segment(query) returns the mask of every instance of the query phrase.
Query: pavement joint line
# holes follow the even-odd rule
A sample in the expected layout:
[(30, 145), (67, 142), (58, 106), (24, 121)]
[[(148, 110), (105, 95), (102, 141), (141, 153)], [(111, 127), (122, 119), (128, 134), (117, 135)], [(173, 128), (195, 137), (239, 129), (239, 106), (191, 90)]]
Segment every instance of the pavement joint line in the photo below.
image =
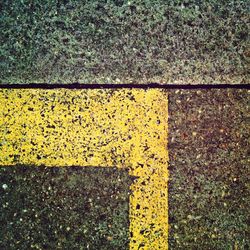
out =
[(250, 89), (250, 84), (169, 84), (165, 85), (157, 83), (137, 84), (82, 84), (77, 82), (69, 84), (67, 83), (56, 84), (40, 83), (18, 84), (0, 84), (0, 89), (56, 89), (110, 89), (155, 89), (153, 88), (160, 89), (181, 89), (185, 90), (185, 89), (189, 90), (194, 89), (244, 89)]
[(168, 131), (168, 97), (166, 91), (159, 89), (18, 89), (6, 89), (0, 88), (0, 106), (3, 107), (0, 113), (0, 141), (2, 149), (0, 153), (0, 166), (13, 166), (17, 164), (55, 166), (115, 166), (121, 169), (128, 168), (131, 176), (137, 177), (131, 188), (129, 217), (130, 221), (130, 249), (168, 249), (168, 171), (167, 167), (168, 161), (167, 139)]

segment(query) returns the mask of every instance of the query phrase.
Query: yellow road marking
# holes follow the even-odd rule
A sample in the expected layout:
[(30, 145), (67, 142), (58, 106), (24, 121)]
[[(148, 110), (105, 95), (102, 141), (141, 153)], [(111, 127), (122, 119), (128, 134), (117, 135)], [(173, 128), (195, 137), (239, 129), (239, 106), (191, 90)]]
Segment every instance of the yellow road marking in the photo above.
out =
[(167, 95), (165, 91), (156, 89), (145, 90), (139, 89), (100, 90), (84, 89), (80, 90), (58, 89), (54, 90), (32, 89), (0, 89), (0, 166), (20, 164), (30, 164), (52, 166), (99, 166), (103, 167), (114, 166), (121, 168), (128, 168), (130, 175), (138, 177), (131, 187), (132, 193), (130, 197), (130, 249), (168, 249), (168, 211), (167, 184), (168, 178), (167, 163), (168, 159), (167, 144)]

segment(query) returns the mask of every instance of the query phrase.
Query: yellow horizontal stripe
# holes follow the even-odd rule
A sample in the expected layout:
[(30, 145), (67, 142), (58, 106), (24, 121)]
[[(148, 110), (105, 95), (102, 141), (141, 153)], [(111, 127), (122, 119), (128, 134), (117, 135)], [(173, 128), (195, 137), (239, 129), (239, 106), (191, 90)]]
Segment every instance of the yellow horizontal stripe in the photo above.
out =
[(139, 89), (99, 90), (84, 89), (80, 90), (58, 89), (54, 90), (32, 89), (0, 89), (0, 165), (30, 164), (52, 166), (100, 166), (104, 167), (115, 166), (119, 168), (128, 168), (130, 175), (139, 177), (131, 187), (132, 193), (130, 200), (130, 228), (131, 234), (130, 249), (138, 249), (139, 245), (143, 249), (167, 249), (168, 222), (167, 217), (167, 181), (168, 177), (167, 166), (168, 155), (167, 148), (167, 95), (164, 91), (156, 89), (146, 90)]

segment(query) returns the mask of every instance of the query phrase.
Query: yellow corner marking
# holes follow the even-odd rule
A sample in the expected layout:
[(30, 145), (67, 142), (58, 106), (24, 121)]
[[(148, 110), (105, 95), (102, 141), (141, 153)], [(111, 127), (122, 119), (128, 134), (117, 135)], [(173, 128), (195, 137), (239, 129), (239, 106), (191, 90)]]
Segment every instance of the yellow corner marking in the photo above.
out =
[(167, 184), (168, 178), (167, 163), (168, 159), (167, 144), (167, 95), (165, 91), (156, 89), (143, 90), (139, 89), (97, 90), (76, 90), (58, 89), (54, 90), (32, 89), (0, 89), (0, 166), (21, 164), (55, 166), (115, 166), (119, 168), (128, 168), (130, 175), (138, 177), (131, 187), (132, 193), (130, 197), (130, 249), (147, 249), (152, 250), (161, 249), (168, 249), (168, 199)]

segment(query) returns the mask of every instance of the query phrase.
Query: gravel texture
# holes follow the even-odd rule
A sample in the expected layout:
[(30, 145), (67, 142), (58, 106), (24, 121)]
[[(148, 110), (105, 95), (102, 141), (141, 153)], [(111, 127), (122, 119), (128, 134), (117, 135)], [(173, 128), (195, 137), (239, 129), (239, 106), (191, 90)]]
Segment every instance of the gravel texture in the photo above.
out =
[(129, 215), (128, 211), (129, 201), (129, 187), (132, 182), (131, 178), (125, 170), (117, 170), (116, 168), (78, 167), (53, 167), (53, 168), (29, 166), (0, 167), (0, 249), (4, 249), (9, 250), (20, 249), (88, 249), (92, 250), (101, 249), (128, 249), (129, 227)]
[(168, 154), (166, 145), (167, 139), (167, 114), (168, 100), (166, 91), (155, 89), (52, 89), (48, 90), (42, 89), (21, 89), (0, 89), (0, 105), (2, 109), (0, 113), (0, 166), (25, 165), (68, 167), (77, 165), (82, 167), (95, 166), (115, 166), (119, 169), (128, 169), (129, 175), (135, 177), (136, 181), (130, 186), (131, 193), (129, 201), (129, 213), (130, 249), (136, 249), (140, 246), (146, 245), (153, 249), (157, 249), (159, 245), (165, 247), (168, 241), (168, 225), (167, 188), (168, 172), (167, 168)]
[(244, 250), (249, 249), (250, 245), (249, 223), (250, 199), (250, 182), (249, 145), (250, 131), (249, 127), (250, 117), (250, 90), (233, 90), (219, 89), (217, 90), (179, 90), (171, 91), (169, 95), (169, 150), (170, 156), (169, 211), (170, 233), (169, 241), (170, 249), (182, 249), (219, 250), (223, 249)]
[(178, 84), (249, 83), (249, 71), (250, 53), (248, 40), (249, 36), (249, 0), (208, 0), (204, 1), (196, 0), (129, 0), (114, 0), (110, 1), (102, 0), (64, 1), (38, 0), (31, 1), (23, 0), (5, 0), (0, 3), (1, 16), (0, 33), (1, 38), (0, 53), (0, 83), (70, 83), (74, 82), (87, 83), (143, 83), (155, 82), (165, 84), (173, 83)]

